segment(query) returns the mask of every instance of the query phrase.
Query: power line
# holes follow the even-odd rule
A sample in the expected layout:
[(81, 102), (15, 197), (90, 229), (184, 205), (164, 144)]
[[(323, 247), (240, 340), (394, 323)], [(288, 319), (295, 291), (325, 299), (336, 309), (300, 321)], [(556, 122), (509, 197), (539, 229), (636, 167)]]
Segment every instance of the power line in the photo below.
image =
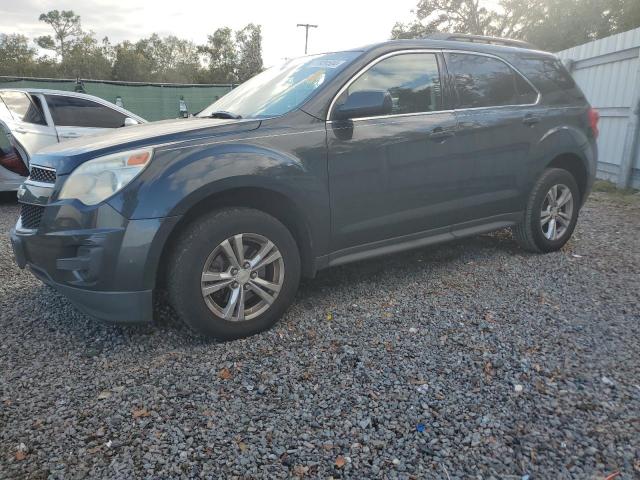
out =
[(318, 26), (319, 25), (307, 24), (297, 24), (297, 27), (305, 27), (305, 55), (307, 54), (308, 40), (308, 36), (309, 28), (317, 28)]

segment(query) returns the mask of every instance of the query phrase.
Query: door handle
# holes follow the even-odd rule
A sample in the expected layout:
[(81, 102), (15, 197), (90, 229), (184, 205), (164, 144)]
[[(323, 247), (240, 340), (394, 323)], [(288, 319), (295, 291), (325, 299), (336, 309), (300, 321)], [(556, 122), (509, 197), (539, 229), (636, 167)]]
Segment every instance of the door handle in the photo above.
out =
[(13, 130), (15, 130), (15, 132), (20, 133), (27, 133), (27, 130), (21, 127), (17, 127)]
[(64, 138), (78, 138), (80, 135), (78, 133), (74, 132), (67, 132), (61, 135)]
[(450, 129), (446, 129), (446, 130), (442, 127), (435, 127), (429, 134), (429, 139), (435, 141), (439, 142), (443, 142), (455, 135), (454, 131)]
[(541, 121), (540, 117), (535, 116), (535, 115), (528, 114), (523, 118), (523, 122), (525, 125), (532, 126), (540, 122)]

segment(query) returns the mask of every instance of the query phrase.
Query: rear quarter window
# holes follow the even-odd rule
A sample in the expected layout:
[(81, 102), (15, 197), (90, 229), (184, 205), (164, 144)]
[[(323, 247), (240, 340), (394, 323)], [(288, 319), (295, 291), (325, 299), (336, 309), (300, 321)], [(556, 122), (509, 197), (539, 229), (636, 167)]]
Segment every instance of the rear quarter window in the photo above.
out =
[(10, 91), (8, 92), (3, 92), (0, 96), (4, 104), (11, 114), (14, 120), (26, 123), (30, 123), (40, 125), (46, 125), (43, 111), (39, 101), (35, 102), (30, 96), (23, 92)]
[(585, 97), (570, 74), (558, 59), (554, 58), (528, 57), (519, 57), (517, 66), (538, 89), (541, 93), (545, 102), (554, 104), (573, 103), (577, 101), (584, 101)]

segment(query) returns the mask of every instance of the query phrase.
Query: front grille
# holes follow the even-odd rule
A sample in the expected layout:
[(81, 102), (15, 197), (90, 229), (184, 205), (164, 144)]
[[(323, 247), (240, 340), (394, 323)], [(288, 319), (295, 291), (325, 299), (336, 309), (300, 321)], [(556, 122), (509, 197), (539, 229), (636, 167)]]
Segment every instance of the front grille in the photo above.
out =
[(55, 183), (56, 179), (56, 172), (53, 170), (32, 166), (29, 178), (34, 181), (46, 183)]
[(42, 206), (27, 204), (22, 204), (20, 217), (22, 227), (26, 229), (37, 229), (39, 225), (44, 211), (44, 207)]

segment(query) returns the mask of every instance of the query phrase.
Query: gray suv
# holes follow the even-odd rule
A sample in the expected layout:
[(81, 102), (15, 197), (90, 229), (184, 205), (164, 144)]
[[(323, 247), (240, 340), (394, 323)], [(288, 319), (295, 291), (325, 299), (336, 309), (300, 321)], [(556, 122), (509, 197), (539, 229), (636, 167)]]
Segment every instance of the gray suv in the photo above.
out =
[(595, 175), (598, 116), (557, 58), (518, 41), (457, 35), (450, 38), (392, 41), (358, 49), (296, 58), (269, 69), (246, 82), (192, 118), (146, 124), (48, 147), (33, 157), (30, 177), (18, 191), (22, 212), (11, 237), (17, 262), (92, 316), (113, 321), (151, 321), (154, 291), (165, 288), (178, 315), (190, 326), (207, 335), (227, 339), (249, 335), (268, 328), (278, 320), (293, 299), (301, 276), (313, 277), (319, 269), (512, 226), (515, 238), (527, 251), (548, 252), (560, 249), (569, 240)]

